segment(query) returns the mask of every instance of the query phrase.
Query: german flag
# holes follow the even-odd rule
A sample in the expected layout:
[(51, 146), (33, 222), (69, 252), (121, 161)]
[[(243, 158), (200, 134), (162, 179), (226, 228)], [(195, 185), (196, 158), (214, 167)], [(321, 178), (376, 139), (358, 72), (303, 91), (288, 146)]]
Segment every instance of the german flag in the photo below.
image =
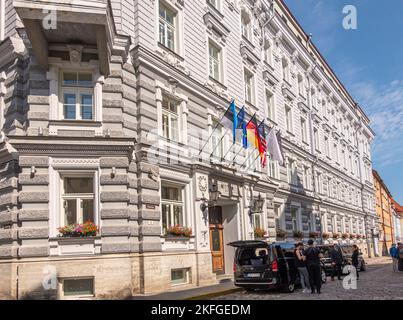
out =
[(250, 143), (253, 146), (259, 150), (260, 138), (259, 140), (258, 127), (257, 122), (256, 115), (253, 115), (249, 122), (247, 123), (246, 127), (247, 135), (247, 139)]

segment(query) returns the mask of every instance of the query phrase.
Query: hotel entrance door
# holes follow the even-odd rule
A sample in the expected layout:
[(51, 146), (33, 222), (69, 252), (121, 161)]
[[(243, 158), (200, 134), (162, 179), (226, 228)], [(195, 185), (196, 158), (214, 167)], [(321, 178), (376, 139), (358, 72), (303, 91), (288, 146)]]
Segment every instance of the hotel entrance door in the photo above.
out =
[(212, 254), (212, 264), (213, 272), (219, 274), (225, 274), (224, 256), (223, 233), (222, 208), (219, 206), (209, 208), (209, 217), (210, 239), (210, 243)]

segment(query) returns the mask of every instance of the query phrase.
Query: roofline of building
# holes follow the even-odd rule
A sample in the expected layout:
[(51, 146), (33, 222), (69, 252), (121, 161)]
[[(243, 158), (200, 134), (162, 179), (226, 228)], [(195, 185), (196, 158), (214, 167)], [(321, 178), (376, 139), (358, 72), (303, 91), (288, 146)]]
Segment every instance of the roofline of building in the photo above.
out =
[[(314, 51), (328, 70), (328, 71), (334, 78), (334, 79), (343, 91), (343, 92), (350, 101), (351, 104), (358, 109), (368, 123), (367, 127), (375, 137), (375, 133), (369, 125), (370, 121), (369, 117), (368, 117), (359, 104), (355, 101), (351, 95), (345, 87), (334, 71), (330, 66), (319, 50), (311, 40), (310, 43)], [(309, 35), (305, 31), (291, 11), (287, 5), (284, 0), (276, 0), (280, 5), (282, 7), (285, 9), (286, 13), (288, 13), (292, 19), (291, 21), (297, 28), (305, 38), (305, 41), (308, 41)], [(308, 52), (309, 54), (309, 49)]]
[(381, 183), (382, 187), (386, 190), (387, 194), (393, 199), (393, 197), (386, 185), (379, 174), (374, 168), (373, 170), (372, 169), (373, 173), (373, 174), (377, 180)]

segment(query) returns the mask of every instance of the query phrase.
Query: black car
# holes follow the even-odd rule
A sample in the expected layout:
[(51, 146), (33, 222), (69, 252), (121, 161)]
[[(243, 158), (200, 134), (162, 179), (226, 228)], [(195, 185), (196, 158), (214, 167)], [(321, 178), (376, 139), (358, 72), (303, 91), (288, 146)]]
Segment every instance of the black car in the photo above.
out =
[[(332, 245), (321, 245), (317, 247), (319, 247), (323, 255), (322, 262), (327, 275), (331, 275), (333, 267), (332, 266), (332, 261), (330, 257), (330, 252), (332, 248)], [(342, 244), (343, 245), (338, 245), (341, 251), (343, 259), (342, 266), (342, 271), (345, 266), (350, 265), (351, 265), (351, 259), (353, 251), (353, 249), (352, 245)], [(360, 253), (358, 259), (359, 263), (359, 267), (358, 267), (360, 271), (365, 271), (366, 269), (366, 265), (365, 261), (361, 252)]]
[(248, 241), (238, 241), (227, 244), (236, 248), (234, 260), (234, 282), (236, 286), (244, 288), (248, 290), (280, 288), (292, 293), (295, 289), (295, 286), (300, 284), (299, 276), (295, 266), (293, 252), (295, 245), (294, 243), (280, 242), (268, 243), (263, 241), (253, 240)]

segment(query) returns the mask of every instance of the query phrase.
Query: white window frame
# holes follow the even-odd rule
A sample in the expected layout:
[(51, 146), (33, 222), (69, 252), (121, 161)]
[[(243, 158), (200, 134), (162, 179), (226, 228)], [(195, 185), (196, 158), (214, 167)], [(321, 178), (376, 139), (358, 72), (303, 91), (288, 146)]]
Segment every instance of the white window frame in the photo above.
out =
[(100, 169), (99, 158), (76, 158), (73, 163), (70, 158), (55, 158), (51, 157), (49, 161), (50, 164), (49, 169), (49, 210), (55, 214), (50, 215), (49, 222), (50, 229), (49, 234), (50, 237), (56, 237), (58, 234), (57, 228), (63, 225), (61, 217), (64, 214), (63, 203), (61, 196), (62, 192), (61, 177), (66, 175), (73, 176), (83, 176), (94, 175), (94, 223), (101, 229), (102, 225), (102, 221), (99, 214), (101, 207), (99, 196), (102, 190), (99, 181), (99, 167)]
[(222, 3), (221, 4), (222, 0), (207, 0), (208, 5), (209, 4), (219, 12), (223, 11), (222, 10), (222, 5), (221, 7)]
[(304, 87), (305, 89), (304, 82), (304, 78), (300, 73), (297, 78), (298, 82), (298, 93), (301, 97), (305, 98), (305, 92)]
[(226, 134), (226, 129), (221, 123), (220, 125), (220, 120), (215, 118), (212, 122), (211, 135), (211, 143), (210, 141), (211, 147), (211, 152), (216, 159), (220, 161), (223, 157), (225, 153), (225, 139), (224, 134)]
[[(167, 95), (163, 95), (162, 100), (162, 116), (160, 120), (162, 128), (162, 135), (164, 138), (169, 140), (173, 142), (179, 142), (180, 140), (180, 102)], [(169, 104), (172, 103), (176, 104), (176, 113), (163, 107), (163, 102), (166, 98), (167, 99)], [(165, 135), (164, 128), (164, 124), (163, 120), (164, 116), (166, 116), (168, 120), (168, 132), (167, 136)], [(177, 127), (175, 130), (173, 127), (173, 119), (176, 119), (176, 123)], [(174, 137), (174, 132), (176, 129), (176, 137)]]
[(288, 60), (284, 56), (283, 59), (281, 61), (282, 79), (288, 83), (290, 83), (290, 64)]
[[(253, 36), (252, 28), (253, 30), (252, 22), (253, 20), (251, 16), (246, 10), (242, 9), (241, 12), (241, 35), (250, 42), (254, 41), (253, 40), (252, 38)], [(249, 19), (248, 20), (248, 21), (245, 25), (245, 18)]]
[[(56, 135), (58, 130), (86, 130), (90, 127), (95, 131), (95, 135), (99, 136), (103, 135), (103, 109), (102, 105), (103, 97), (103, 90), (102, 88), (105, 81), (104, 76), (100, 75), (99, 61), (83, 62), (80, 63), (80, 68), (78, 68), (68, 61), (64, 61), (59, 58), (49, 57), (49, 70), (46, 75), (46, 79), (49, 80), (49, 106), (50, 114), (49, 135)], [(62, 90), (61, 83), (62, 71), (75, 71), (92, 72), (93, 76), (93, 120), (64, 120), (62, 116), (63, 114), (63, 103), (61, 91)]]
[[(155, 15), (157, 23), (155, 23), (155, 38), (157, 51), (160, 45), (162, 47), (162, 51), (167, 50), (173, 52), (183, 58), (184, 50), (183, 46), (184, 40), (184, 33), (183, 29), (184, 23), (183, 11), (183, 7), (179, 1), (169, 0), (159, 0), (155, 2)], [(160, 15), (159, 13), (160, 3), (175, 14), (174, 23), (175, 28), (174, 43), (174, 50), (171, 49), (164, 44), (160, 42)]]
[[(224, 60), (225, 56), (224, 47), (218, 44), (213, 40), (210, 38), (208, 38), (208, 72), (209, 78), (210, 78), (222, 84), (225, 84), (225, 73)], [(217, 64), (218, 62), (218, 71), (219, 73), (218, 78), (214, 77), (211, 73), (211, 68), (212, 58)], [(210, 55), (210, 49), (211, 47), (215, 47), (218, 51), (218, 59), (215, 58)]]
[(160, 147), (164, 147), (165, 145), (169, 144), (170, 147), (174, 147), (182, 151), (186, 154), (188, 154), (188, 150), (181, 145), (188, 146), (188, 133), (187, 122), (189, 111), (187, 105), (188, 101), (188, 97), (175, 91), (156, 79), (155, 83), (156, 91), (156, 95), (158, 130), (158, 135), (163, 138), (163, 128), (162, 121), (163, 109), (162, 105), (163, 97), (166, 96), (178, 102), (178, 111), (179, 133), (179, 137), (178, 141), (165, 141), (165, 139), (159, 139), (158, 144)]
[(319, 128), (315, 128), (313, 129), (314, 135), (314, 140), (315, 150), (319, 152), (321, 151), (320, 148), (320, 143), (319, 132)]
[[(260, 212), (253, 214), (253, 225), (254, 229), (259, 228), (265, 230), (263, 218), (263, 213), (258, 213)], [(259, 226), (257, 226), (256, 222), (259, 221)]]
[(267, 114), (266, 113), (266, 118), (274, 122), (276, 121), (276, 115), (275, 100), (275, 96), (273, 92), (271, 90), (267, 89), (265, 91), (265, 103), (266, 107), (265, 110)]
[[(256, 85), (255, 81), (256, 81), (255, 73), (254, 73), (250, 70), (248, 68), (244, 67), (244, 88), (245, 102), (250, 104), (255, 105), (256, 101)], [(248, 86), (250, 86), (250, 91), (251, 96), (249, 100), (248, 99)], [(247, 82), (247, 75), (250, 79), (250, 85)]]
[[(80, 70), (64, 69), (60, 71), (60, 95), (59, 97), (61, 108), (59, 108), (59, 119), (66, 121), (95, 121), (96, 117), (96, 110), (94, 102), (95, 95), (94, 88), (95, 86), (94, 81), (94, 77), (92, 71)], [(67, 73), (86, 73), (91, 74), (93, 85), (92, 87), (78, 86), (69, 86), (63, 84), (64, 74)], [(74, 94), (76, 97), (75, 109), (76, 117), (75, 119), (69, 119), (65, 118), (64, 113), (64, 94)], [(82, 119), (81, 108), (81, 100), (80, 102), (81, 95), (92, 95), (92, 119)]]
[(308, 142), (307, 133), (307, 120), (303, 117), (300, 118), (301, 135), (301, 141), (306, 143)]
[(325, 154), (329, 159), (330, 157), (330, 140), (328, 136), (326, 136), (324, 138), (325, 150)]
[(269, 66), (273, 66), (273, 49), (272, 44), (269, 40), (265, 40), (264, 49), (264, 60)]
[(278, 180), (279, 178), (279, 166), (278, 161), (273, 161), (271, 158), (269, 153), (268, 152), (267, 157), (268, 164), (267, 166), (268, 174), (270, 177)]
[[(64, 173), (60, 174), (60, 188), (61, 192), (60, 194), (61, 206), (60, 210), (61, 214), (60, 219), (61, 225), (59, 226), (64, 226), (68, 225), (65, 219), (66, 212), (65, 201), (70, 200), (76, 200), (77, 216), (77, 220), (75, 223), (81, 224), (87, 222), (83, 220), (82, 203), (83, 200), (93, 200), (94, 211), (95, 209), (95, 192), (96, 188), (95, 181), (96, 181), (94, 172), (90, 173), (79, 173), (81, 174), (73, 173)], [(64, 188), (64, 180), (67, 178), (93, 178), (93, 192), (91, 193), (69, 194), (66, 194)], [(95, 211), (94, 214), (94, 218), (92, 222), (95, 223)]]
[[(163, 1), (158, 1), (158, 22), (159, 30), (158, 35), (159, 43), (173, 52), (177, 52), (177, 36), (178, 32), (177, 19), (177, 12), (170, 7), (167, 3)], [(161, 7), (165, 7), (164, 8), (165, 15), (172, 14), (173, 24), (160, 15)], [(163, 26), (165, 42), (161, 41), (161, 26)], [(171, 44), (171, 47), (169, 43), (168, 36), (169, 31), (172, 35)]]
[[(285, 104), (284, 106), (285, 118), (285, 125), (286, 131), (293, 134), (293, 114), (292, 109), (289, 105)], [(288, 113), (289, 117), (287, 115)]]
[[(186, 206), (185, 201), (186, 197), (185, 186), (168, 182), (164, 180), (165, 181), (161, 181), (161, 193), (160, 197), (161, 201), (161, 234), (165, 236), (165, 233), (163, 227), (163, 217), (162, 206), (167, 204), (170, 208), (171, 220), (172, 223), (174, 220), (174, 209), (173, 211), (174, 206), (180, 206), (182, 209), (182, 222), (183, 220), (182, 226), (184, 226), (188, 227), (188, 222), (189, 218), (187, 217), (186, 210)], [(162, 196), (162, 188), (172, 188), (177, 189), (180, 193), (180, 199), (182, 200), (163, 199)], [(168, 220), (169, 219), (166, 220), (167, 224), (167, 228), (174, 226), (176, 224), (169, 225)]]
[[(302, 231), (301, 225), (300, 208), (295, 206), (293, 206), (291, 205), (290, 209), (291, 219), (292, 231), (298, 231)], [(293, 215), (293, 211), (294, 209), (296, 213), (295, 220), (294, 219)], [(294, 220), (296, 224), (296, 229), (294, 230)]]
[[(170, 282), (172, 287), (184, 285), (191, 283), (191, 269), (189, 268), (174, 268), (170, 270), (171, 272)], [(175, 271), (182, 271), (184, 275), (183, 279), (185, 280), (182, 282), (176, 282), (178, 283), (173, 282), (172, 277), (172, 272)]]
[[(96, 295), (95, 277), (87, 277), (85, 276), (83, 277), (65, 278), (59, 279), (59, 290), (57, 290), (61, 293), (59, 294), (61, 299), (66, 300), (72, 299), (83, 298), (95, 297)], [(83, 280), (92, 280), (93, 282), (93, 294), (85, 294), (79, 295), (81, 294), (75, 295), (65, 295), (65, 289), (64, 291), (65, 281), (68, 280), (78, 280), (76, 281)]]

